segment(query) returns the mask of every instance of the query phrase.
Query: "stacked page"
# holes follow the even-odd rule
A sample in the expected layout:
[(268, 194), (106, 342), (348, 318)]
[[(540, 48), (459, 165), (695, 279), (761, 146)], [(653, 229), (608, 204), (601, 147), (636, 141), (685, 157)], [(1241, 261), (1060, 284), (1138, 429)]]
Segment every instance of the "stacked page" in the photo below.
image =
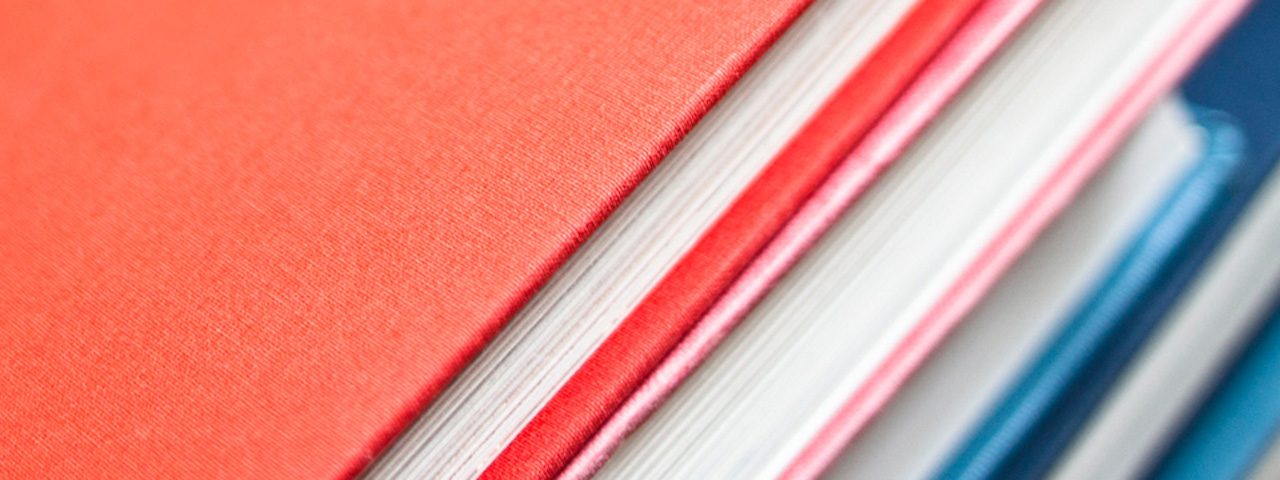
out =
[[(11, 5), (0, 24), (0, 435), (0, 478), (753, 478), (1090, 477), (1197, 471), (1237, 404), (1270, 415), (1247, 384), (1273, 352), (1266, 333), (1280, 269), (1264, 252), (1275, 238), (1273, 156), (1253, 155), (1260, 124), (1186, 102), (1170, 91), (1247, 5), (1245, 0), (940, 0), (548, 1), (218, 2), (58, 0)], [(1271, 446), (1257, 428), (1247, 462), (1232, 463), (1231, 472), (1245, 472)], [(1141, 446), (1142, 455), (1117, 457), (1117, 445)]]

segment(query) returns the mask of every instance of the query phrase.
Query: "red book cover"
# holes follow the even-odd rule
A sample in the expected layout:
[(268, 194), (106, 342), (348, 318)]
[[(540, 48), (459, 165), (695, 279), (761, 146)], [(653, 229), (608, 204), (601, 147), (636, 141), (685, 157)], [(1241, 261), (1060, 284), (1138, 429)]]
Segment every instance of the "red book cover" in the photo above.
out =
[(685, 335), (737, 275), (836, 166), (970, 14), (981, 0), (923, 0), (904, 18), (774, 160), (639, 305), (485, 471), (485, 478), (552, 477), (562, 473), (568, 464)]
[(148, 478), (321, 478), (353, 474), (417, 413), (665, 153), (803, 7), (804, 0), (684, 1), (552, 1), (212, 2), (18, 0), (0, 15), (0, 352), (0, 477)]
[(737, 323), (844, 210), (861, 195), (884, 170), (1040, 4), (1040, 0), (985, 0), (971, 5), (969, 12), (900, 92), (883, 106), (883, 112), (850, 142), (848, 150), (832, 152), (832, 170), (817, 178), (818, 185), (798, 200), (794, 208), (738, 271), (733, 271), (705, 309), (697, 312), (688, 331), (612, 412), (566, 467), (567, 477), (579, 478), (597, 469), (630, 431), (646, 418), (700, 364)]
[(1181, 26), (1178, 35), (1146, 67), (1141, 77), (1128, 86), (1119, 101), (1111, 106), (1102, 120), (1093, 126), (1086, 138), (1070, 152), (1047, 181), (1040, 185), (1035, 194), (1002, 229), (999, 235), (964, 272), (961, 277), (915, 325), (908, 335), (824, 426), (786, 470), (784, 478), (816, 478), (830, 465), (850, 441), (868, 424), (927, 357), (978, 302), (1036, 237), (1072, 200), (1089, 179), (1109, 158), (1151, 106), (1171, 89), (1194, 62), (1248, 5), (1249, 0), (1219, 0), (1205, 3), (1188, 24)]

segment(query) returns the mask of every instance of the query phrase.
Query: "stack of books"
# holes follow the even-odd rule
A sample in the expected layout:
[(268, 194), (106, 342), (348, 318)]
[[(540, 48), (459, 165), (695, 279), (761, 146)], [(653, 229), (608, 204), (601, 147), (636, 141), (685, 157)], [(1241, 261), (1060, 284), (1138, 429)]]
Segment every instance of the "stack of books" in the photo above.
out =
[(1231, 478), (1280, 472), (1280, 374), (1280, 212), (1280, 69), (1269, 56), (1280, 43), (1280, 0), (933, 0), (301, 1), (193, 3), (59, 0), (11, 5), (0, 21), (0, 439), (0, 477), (11, 478), (874, 478)]

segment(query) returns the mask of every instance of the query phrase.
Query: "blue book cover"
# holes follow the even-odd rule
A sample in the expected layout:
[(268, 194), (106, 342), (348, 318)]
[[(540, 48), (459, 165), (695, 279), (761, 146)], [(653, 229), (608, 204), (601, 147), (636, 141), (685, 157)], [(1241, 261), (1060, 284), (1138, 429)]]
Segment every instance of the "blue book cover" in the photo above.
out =
[[(1280, 152), (1280, 63), (1274, 60), (1274, 46), (1280, 44), (1280, 0), (1259, 0), (1210, 52), (1183, 84), (1183, 93), (1189, 101), (1228, 113), (1237, 121), (1250, 149), (1245, 151), (1216, 213), (1208, 213), (1197, 235), (1189, 235), (1179, 254), (1167, 256), (1169, 267), (1144, 288), (1145, 294), (1124, 299), (1122, 294), (1136, 295), (1137, 291), (1117, 292), (1108, 305), (1084, 306), (1078, 313), (1100, 315), (1093, 321), (1063, 329), (1064, 335), (1038, 360), (979, 429), (964, 443), (938, 476), (945, 478), (1021, 478), (1045, 473), (1069, 443), (1154, 326), (1168, 312), (1248, 204), (1254, 194), (1274, 168)], [(1120, 274), (1114, 272), (1108, 281), (1119, 281)], [(1125, 324), (1119, 331), (1107, 328)], [(1100, 320), (1109, 315), (1113, 324)]]
[[(1275, 424), (1279, 400), (1275, 365), (1280, 365), (1276, 345), (1280, 340), (1280, 297), (1278, 292), (1276, 310), (1242, 358), (1238, 372), (1229, 374), (1238, 384), (1226, 378), (1199, 413), (1151, 473), (1156, 478), (1240, 478), (1251, 468), (1271, 428), (1279, 428)], [(1257, 189), (1280, 158), (1280, 62), (1275, 61), (1275, 47), (1280, 44), (1280, 0), (1258, 0), (1231, 31), (1226, 34), (1183, 85), (1185, 95), (1196, 102), (1229, 112), (1239, 121), (1250, 144), (1268, 147), (1253, 150), (1247, 168), (1251, 170), (1243, 179), (1240, 189), (1245, 192)], [(1232, 434), (1225, 430), (1231, 418), (1252, 420), (1236, 424)], [(1252, 404), (1244, 393), (1257, 386), (1259, 395)], [(1268, 372), (1258, 370), (1263, 362), (1273, 370), (1268, 377), (1249, 378)], [(1238, 408), (1248, 411), (1249, 417), (1235, 417), (1229, 411)], [(1243, 205), (1247, 197), (1234, 202)], [(1229, 433), (1238, 437), (1226, 438)]]
[(1270, 445), (1280, 427), (1280, 371), (1275, 367), (1280, 366), (1280, 308), (1276, 308), (1228, 372), (1220, 381), (1153, 470), (1151, 478), (1163, 479), (1245, 478)]
[(1219, 227), (1235, 196), (1244, 158), (1242, 134), (1221, 114), (1200, 112), (1197, 119), (1207, 133), (1204, 157), (1188, 172), (1085, 300), (1065, 320), (1061, 329), (937, 476), (948, 479), (1020, 478), (1042, 477), (1069, 443), (1172, 303), (1168, 298), (1176, 298), (1206, 258), (1226, 230)]

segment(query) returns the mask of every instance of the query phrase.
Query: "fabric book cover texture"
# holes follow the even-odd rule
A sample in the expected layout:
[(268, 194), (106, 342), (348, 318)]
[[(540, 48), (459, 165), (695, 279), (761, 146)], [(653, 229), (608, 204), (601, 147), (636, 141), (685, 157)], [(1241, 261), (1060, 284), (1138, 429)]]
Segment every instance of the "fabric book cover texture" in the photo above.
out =
[(1201, 113), (1197, 120), (1206, 132), (1205, 155), (1187, 174), (1109, 271), (1066, 320), (1058, 332), (938, 476), (957, 479), (1042, 477), (1077, 432), (1154, 328), (1158, 325), (1165, 311), (1151, 311), (1157, 297), (1177, 294), (1168, 290), (1181, 290), (1184, 284), (1171, 285), (1181, 269), (1197, 269), (1202, 262), (1185, 262), (1200, 245), (1215, 245), (1220, 236), (1211, 235), (1213, 226), (1228, 205), (1244, 160), (1242, 133), (1220, 114)]
[(917, 5), (829, 100), (690, 251), (629, 316), (483, 474), (487, 478), (547, 477), (556, 475), (682, 337), (723, 290), (730, 279), (741, 270), (846, 154), (965, 20), (981, 0), (925, 0)]
[(354, 473), (420, 410), (804, 7), (805, 0), (687, 1), (553, 1), (211, 2), (55, 0), (9, 4), (0, 21), (0, 256), (0, 428), (8, 445), (0, 453), (2, 477), (209, 478), (322, 478)]
[[(675, 311), (683, 316), (687, 333), (673, 341), (652, 366), (613, 408), (604, 411), (603, 422), (561, 473), (565, 478), (581, 478), (593, 473), (618, 445), (697, 366), (749, 306), (805, 250), (822, 228), (877, 177), (991, 54), (1034, 9), (1037, 0), (997, 0), (968, 4), (964, 10), (958, 1), (943, 9), (928, 1), (916, 8), (907, 23), (898, 33), (916, 41), (922, 36), (935, 45), (944, 40), (935, 54), (918, 60), (928, 60), (899, 94), (891, 98), (870, 97), (882, 102), (883, 113), (856, 108), (859, 90), (880, 85), (856, 73), (819, 116), (795, 140), (770, 168), (786, 166), (804, 174), (805, 190), (788, 187), (784, 215), (765, 223), (747, 221), (746, 212), (729, 212), (709, 239), (720, 242), (714, 235), (734, 235), (735, 224), (752, 226), (746, 232), (757, 239), (752, 243), (735, 242), (752, 249), (738, 251), (734, 270), (724, 271), (712, 289), (705, 289), (701, 303)], [(923, 55), (922, 47), (903, 44), (903, 36), (888, 39), (881, 53)], [(749, 191), (735, 207), (765, 201), (767, 190)], [(753, 188), (776, 189), (783, 181), (764, 175)], [(706, 262), (716, 257), (696, 250), (686, 260)], [(867, 74), (886, 67), (874, 59), (866, 67)], [(823, 168), (799, 167), (800, 161), (817, 162)], [(947, 30), (934, 30), (941, 25), (951, 25)], [(870, 123), (867, 114), (879, 114)], [(842, 118), (849, 123), (839, 127)]]

